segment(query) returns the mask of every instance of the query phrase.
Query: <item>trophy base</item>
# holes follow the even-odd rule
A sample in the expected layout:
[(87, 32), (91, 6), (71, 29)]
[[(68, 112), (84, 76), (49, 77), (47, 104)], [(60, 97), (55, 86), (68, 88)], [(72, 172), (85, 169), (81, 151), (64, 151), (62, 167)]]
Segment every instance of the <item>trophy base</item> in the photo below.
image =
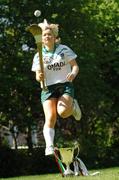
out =
[(72, 170), (68, 169), (66, 170), (65, 170), (63, 174), (65, 175), (63, 176), (70, 176), (74, 175), (74, 172)]

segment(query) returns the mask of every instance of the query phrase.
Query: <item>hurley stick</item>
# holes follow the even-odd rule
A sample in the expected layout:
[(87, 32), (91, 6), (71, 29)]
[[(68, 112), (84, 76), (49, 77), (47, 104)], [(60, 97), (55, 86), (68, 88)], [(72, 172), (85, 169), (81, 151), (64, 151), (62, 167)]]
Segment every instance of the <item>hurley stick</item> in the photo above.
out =
[(62, 162), (58, 156), (57, 151), (55, 148), (54, 153), (55, 159), (58, 166), (59, 170), (62, 175), (63, 178), (64, 176), (65, 168), (64, 167), (62, 163)]
[[(26, 30), (31, 32), (34, 37), (37, 47), (37, 50), (39, 54), (39, 60), (41, 72), (42, 73), (44, 74), (44, 69), (42, 55), (42, 30), (37, 24), (33, 24), (29, 26), (28, 26)], [(45, 84), (44, 80), (40, 82), (41, 84), (41, 88), (44, 90), (48, 89), (47, 88), (45, 85)]]

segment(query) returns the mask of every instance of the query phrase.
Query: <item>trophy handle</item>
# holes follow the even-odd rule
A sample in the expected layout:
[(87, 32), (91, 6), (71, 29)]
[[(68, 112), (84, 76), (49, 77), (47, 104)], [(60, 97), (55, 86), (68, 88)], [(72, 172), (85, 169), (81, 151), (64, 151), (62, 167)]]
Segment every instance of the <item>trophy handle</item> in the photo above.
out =
[(75, 143), (74, 148), (74, 152), (77, 148), (77, 153), (74, 158), (77, 158), (79, 154), (80, 148), (79, 149), (79, 144), (77, 143)]

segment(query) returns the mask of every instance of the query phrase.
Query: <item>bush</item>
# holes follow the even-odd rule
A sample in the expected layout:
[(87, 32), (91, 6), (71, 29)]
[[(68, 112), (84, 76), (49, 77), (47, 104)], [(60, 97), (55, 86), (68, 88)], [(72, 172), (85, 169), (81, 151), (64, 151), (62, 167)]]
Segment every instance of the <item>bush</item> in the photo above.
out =
[(14, 150), (4, 147), (6, 148), (0, 148), (0, 177), (10, 177), (24, 175), (42, 174), (45, 173), (53, 173), (58, 172), (58, 169), (56, 165), (55, 159), (52, 157), (45, 157), (44, 153), (44, 149), (42, 148), (35, 149), (31, 152), (30, 152), (27, 150)]
[[(55, 173), (59, 173), (59, 170), (55, 161), (54, 157), (49, 157), (44, 155), (44, 148), (36, 148), (32, 150), (32, 152), (30, 152), (30, 151), (25, 149), (19, 150), (14, 150), (10, 149), (7, 147), (3, 147), (1, 148), (0, 149), (0, 178), (3, 177), (3, 178), (17, 176), (43, 174), (48, 173), (46, 174)], [(84, 151), (80, 152), (79, 156), (83, 161), (89, 170), (90, 169), (95, 168), (108, 167), (117, 166), (119, 165), (118, 158), (119, 151), (115, 151), (115, 147), (113, 150), (113, 151), (109, 148), (105, 149), (104, 148), (101, 154), (100, 152), (100, 158), (96, 153), (94, 154), (89, 151), (87, 151), (91, 153), (85, 154)]]

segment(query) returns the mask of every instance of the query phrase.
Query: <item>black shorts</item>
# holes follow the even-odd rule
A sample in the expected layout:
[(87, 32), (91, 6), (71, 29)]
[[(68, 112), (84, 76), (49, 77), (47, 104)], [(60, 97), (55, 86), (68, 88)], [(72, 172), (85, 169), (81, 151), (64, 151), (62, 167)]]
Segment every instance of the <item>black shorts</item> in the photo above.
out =
[(67, 82), (63, 83), (60, 83), (53, 85), (48, 86), (46, 91), (42, 90), (41, 95), (41, 101), (42, 103), (48, 99), (53, 98), (58, 98), (62, 96), (64, 94), (66, 94), (72, 97), (73, 99), (74, 97), (74, 88), (72, 82)]

